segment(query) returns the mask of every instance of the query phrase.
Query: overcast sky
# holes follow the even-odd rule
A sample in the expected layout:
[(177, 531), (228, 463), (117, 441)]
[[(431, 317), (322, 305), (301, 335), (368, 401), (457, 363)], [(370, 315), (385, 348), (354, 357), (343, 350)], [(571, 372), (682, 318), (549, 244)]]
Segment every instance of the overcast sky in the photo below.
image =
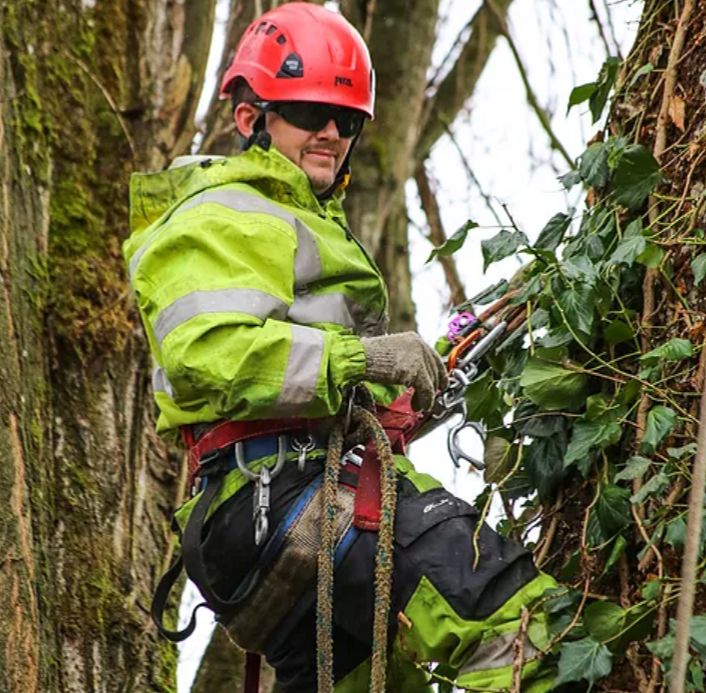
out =
[[(524, 88), (507, 43), (500, 39), (464, 113), (453, 126), (454, 135), (482, 188), (503, 223), (508, 223), (500, 203), (506, 204), (519, 227), (533, 240), (551, 216), (575, 206), (580, 213), (582, 194), (565, 195), (556, 178), (568, 168), (559, 155), (552, 152), (534, 113), (528, 107)], [(509, 15), (510, 32), (520, 52), (539, 103), (552, 113), (552, 127), (572, 158), (576, 158), (601, 125), (592, 126), (585, 108), (574, 108), (567, 118), (565, 109), (572, 87), (594, 81), (606, 56), (605, 46), (590, 15), (589, 0), (514, 0)], [(480, 225), (455, 257), (469, 297), (503, 278), (508, 278), (520, 267), (521, 258), (509, 258), (493, 266), (483, 276), (480, 243), (500, 231), (496, 220), (476, 186), (471, 184), (456, 148), (448, 138), (443, 138), (432, 151), (430, 173), (438, 182), (438, 197), (445, 229), (449, 235), (471, 218)], [(431, 344), (446, 331), (448, 293), (439, 264), (424, 265), (431, 247), (414, 226), (410, 230), (414, 297), (420, 334)], [(430, 473), (461, 497), (470, 501), (485, 487), (480, 474), (463, 469), (455, 471), (446, 451), (446, 430), (440, 430), (413, 445), (409, 455), (419, 470)], [(442, 0), (439, 36), (433, 57), (434, 67), (440, 64), (456, 37), (480, 6), (480, 0)], [(614, 39), (607, 23), (606, 5), (610, 6), (615, 37), (625, 55), (633, 40), (643, 3), (638, 0), (593, 0), (605, 24), (610, 45)], [(212, 619), (201, 610), (198, 631), (180, 649), (178, 693), (188, 693), (212, 628)], [(223, 44), (229, 1), (219, 0), (207, 79), (199, 114), (201, 118), (215, 86), (215, 76)], [(427, 224), (418, 202), (414, 182), (407, 185), (410, 217), (422, 229)], [(198, 595), (189, 590), (182, 603), (182, 628)], [(482, 444), (471, 434), (463, 440), (473, 454), (482, 457)], [(497, 520), (500, 509), (494, 506), (493, 519)]]

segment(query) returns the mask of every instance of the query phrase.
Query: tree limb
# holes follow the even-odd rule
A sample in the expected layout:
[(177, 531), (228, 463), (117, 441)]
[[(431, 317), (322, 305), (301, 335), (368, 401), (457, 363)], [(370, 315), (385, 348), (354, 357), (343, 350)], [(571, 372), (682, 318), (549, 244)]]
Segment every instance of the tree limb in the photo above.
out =
[(535, 113), (542, 127), (549, 138), (551, 148), (559, 153), (571, 169), (576, 168), (576, 164), (564, 147), (553, 130), (547, 112), (539, 103), (529, 81), (528, 75), (520, 56), (516, 45), (509, 31), (505, 17), (495, 0), (487, 0), (488, 5), (495, 14), (501, 28), (501, 32), (507, 41), (517, 66), (521, 78), (526, 91), (527, 101)]
[[(438, 202), (430, 183), (428, 175), (423, 164), (418, 164), (414, 176), (420, 196), (422, 207), (426, 215), (430, 231), (428, 238), (437, 247), (443, 244), (448, 239), (443, 227)], [(442, 266), (447, 284), (450, 290), (450, 299), (451, 305), (458, 305), (466, 301), (466, 292), (458, 272), (454, 258), (450, 256), (438, 257)]]
[[(483, 71), (494, 48), (497, 39), (501, 34), (501, 25), (498, 21), (497, 14), (491, 10), (488, 0), (486, 0), (470, 21), (471, 33), (453, 67), (443, 80), (433, 96), (427, 98), (425, 105), (421, 131), (416, 150), (416, 157), (419, 162), (425, 160), (436, 141), (444, 134), (446, 127), (452, 123), (460, 110), (473, 93), (478, 80)], [(505, 17), (513, 0), (497, 0), (496, 7), (501, 17)]]

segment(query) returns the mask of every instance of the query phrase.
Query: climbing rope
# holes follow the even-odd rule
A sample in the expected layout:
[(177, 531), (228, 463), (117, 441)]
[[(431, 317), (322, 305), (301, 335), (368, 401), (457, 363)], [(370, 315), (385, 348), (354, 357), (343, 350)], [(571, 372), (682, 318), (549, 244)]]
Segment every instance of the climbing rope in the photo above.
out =
[[(381, 508), (379, 532), (376, 552), (374, 614), (370, 693), (384, 693), (386, 682), (387, 656), (387, 635), (390, 605), (393, 559), (394, 520), (396, 505), (396, 468), (390, 443), (384, 430), (373, 413), (363, 406), (353, 405), (350, 422), (354, 430), (354, 439), (373, 440), (380, 463), (381, 487)], [(339, 418), (330, 434), (323, 483), (323, 508), (321, 524), (321, 543), (318, 560), (317, 603), (317, 651), (318, 693), (332, 693), (334, 685), (333, 668), (333, 563), (335, 548), (334, 528), (340, 459), (344, 445), (344, 423)]]

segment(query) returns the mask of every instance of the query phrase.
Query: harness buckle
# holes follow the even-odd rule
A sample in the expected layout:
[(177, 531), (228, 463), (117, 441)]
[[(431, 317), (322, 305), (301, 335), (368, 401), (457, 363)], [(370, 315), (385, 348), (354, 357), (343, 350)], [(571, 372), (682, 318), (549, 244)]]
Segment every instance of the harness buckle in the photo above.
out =
[(254, 509), (253, 514), (255, 530), (255, 542), (258, 547), (264, 542), (268, 534), (268, 515), (270, 507), (270, 483), (281, 471), (285, 464), (287, 448), (287, 439), (286, 435), (279, 435), (278, 440), (278, 455), (276, 463), (272, 470), (263, 464), (259, 472), (254, 472), (246, 465), (243, 440), (235, 443), (235, 456), (238, 469), (250, 481), (255, 482), (254, 497)]

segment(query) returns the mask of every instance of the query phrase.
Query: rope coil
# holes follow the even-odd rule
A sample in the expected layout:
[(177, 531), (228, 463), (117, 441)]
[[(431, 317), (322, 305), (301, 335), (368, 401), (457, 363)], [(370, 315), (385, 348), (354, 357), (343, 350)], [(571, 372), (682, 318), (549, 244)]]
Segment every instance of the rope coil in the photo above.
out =
[[(370, 693), (384, 693), (386, 682), (387, 656), (387, 636), (390, 607), (393, 559), (394, 521), (397, 497), (396, 492), (396, 468), (390, 443), (384, 430), (373, 413), (363, 406), (353, 405), (351, 420), (354, 427), (353, 439), (373, 440), (380, 463), (381, 486), (381, 513), (375, 565), (375, 591)], [(321, 526), (321, 542), (318, 561), (317, 598), (317, 676), (319, 693), (332, 693), (334, 688), (333, 661), (333, 584), (335, 543), (334, 526), (337, 504), (338, 475), (345, 436), (343, 420), (338, 419), (330, 435), (323, 482), (323, 502)]]

